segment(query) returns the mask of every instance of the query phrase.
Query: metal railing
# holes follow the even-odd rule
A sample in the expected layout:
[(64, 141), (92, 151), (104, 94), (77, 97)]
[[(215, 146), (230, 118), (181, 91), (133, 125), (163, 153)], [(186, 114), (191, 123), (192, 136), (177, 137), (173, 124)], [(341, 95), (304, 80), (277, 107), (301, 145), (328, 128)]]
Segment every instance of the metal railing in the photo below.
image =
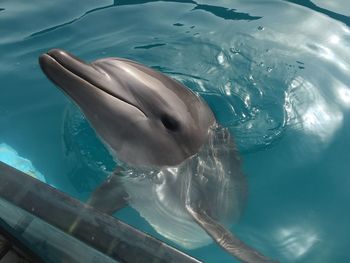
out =
[[(171, 262), (196, 263), (201, 262), (194, 258), (148, 235), (113, 217), (102, 213), (95, 209), (63, 193), (54, 188), (31, 177), (1, 162), (0, 163), (0, 199), (21, 211), (22, 216), (37, 218), (42, 225), (48, 225), (57, 229), (64, 234), (81, 242), (106, 256), (119, 262), (128, 262), (132, 263), (137, 262), (143, 263), (160, 262)], [(70, 250), (69, 246), (62, 244), (65, 250)], [(0, 214), (0, 218), (4, 220), (5, 215)], [(60, 245), (59, 241), (56, 241), (56, 247)], [(74, 225), (74, 231), (71, 230)], [(30, 221), (27, 225), (31, 225)]]

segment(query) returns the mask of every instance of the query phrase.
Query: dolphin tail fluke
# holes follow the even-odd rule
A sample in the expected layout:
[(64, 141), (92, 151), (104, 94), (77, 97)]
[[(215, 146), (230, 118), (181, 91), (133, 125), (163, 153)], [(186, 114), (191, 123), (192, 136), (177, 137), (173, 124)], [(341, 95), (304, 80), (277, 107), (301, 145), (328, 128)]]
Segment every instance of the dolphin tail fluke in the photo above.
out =
[(214, 220), (203, 211), (202, 212), (199, 208), (197, 212), (192, 206), (186, 205), (187, 210), (193, 218), (217, 243), (229, 253), (238, 259), (242, 262), (247, 263), (278, 263), (278, 261), (275, 261), (264, 256), (254, 249), (250, 247), (233, 235), (233, 234), (220, 224)]

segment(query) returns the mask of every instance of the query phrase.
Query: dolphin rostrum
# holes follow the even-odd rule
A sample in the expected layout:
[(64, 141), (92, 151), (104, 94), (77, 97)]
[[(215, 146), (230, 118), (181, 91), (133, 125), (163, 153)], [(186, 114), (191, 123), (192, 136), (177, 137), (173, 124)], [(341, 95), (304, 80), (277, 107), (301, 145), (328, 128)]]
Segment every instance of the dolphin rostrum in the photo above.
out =
[(103, 184), (94, 191), (88, 203), (104, 212), (111, 214), (129, 203), (152, 225), (157, 232), (183, 247), (192, 248), (201, 246), (210, 242), (210, 237), (231, 254), (243, 262), (252, 263), (269, 263), (274, 262), (242, 242), (227, 229), (234, 219), (238, 217), (244, 205), (247, 191), (246, 181), (240, 169), (240, 162), (235, 146), (228, 130), (217, 124), (214, 114), (204, 101), (191, 91), (176, 81), (152, 69), (133, 61), (120, 58), (109, 58), (97, 60), (89, 64), (60, 49), (54, 49), (40, 56), (39, 63), (46, 76), (76, 103), (101, 139), (114, 157), (123, 163)]

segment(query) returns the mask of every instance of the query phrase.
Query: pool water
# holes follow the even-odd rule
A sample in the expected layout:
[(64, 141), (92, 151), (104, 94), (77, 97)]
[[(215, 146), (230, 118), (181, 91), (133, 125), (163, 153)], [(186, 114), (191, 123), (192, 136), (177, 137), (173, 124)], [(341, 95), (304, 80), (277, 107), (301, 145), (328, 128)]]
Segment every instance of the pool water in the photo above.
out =
[[(244, 170), (249, 182), (249, 197), (243, 217), (232, 226), (232, 231), (244, 241), (270, 257), (285, 262), (350, 262), (349, 245), (350, 197), (350, 6), (347, 0), (326, 1), (322, 0), (270, 0), (266, 1), (246, 0), (195, 1), (189, 0), (158, 1), (146, 0), (133, 1), (89, 0), (33, 1), (1, 0), (0, 6), (0, 145), (5, 146), (48, 183), (81, 200), (86, 200), (93, 189), (113, 170), (115, 163), (77, 108), (42, 74), (37, 61), (39, 55), (54, 47), (65, 49), (88, 61), (103, 57), (118, 56), (138, 61), (171, 76), (202, 96), (211, 107), (220, 123), (230, 129), (235, 138), (244, 163)], [(186, 252), (206, 262), (233, 262), (232, 258), (213, 243), (204, 247)], [(122, 220), (165, 241), (134, 209), (127, 207), (115, 215)]]

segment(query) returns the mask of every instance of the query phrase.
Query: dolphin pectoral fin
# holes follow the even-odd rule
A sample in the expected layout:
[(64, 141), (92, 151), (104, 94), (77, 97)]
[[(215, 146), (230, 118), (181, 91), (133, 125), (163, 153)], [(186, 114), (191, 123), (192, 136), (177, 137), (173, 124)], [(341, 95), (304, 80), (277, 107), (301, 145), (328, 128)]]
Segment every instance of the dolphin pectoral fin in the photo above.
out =
[(250, 247), (236, 237), (229, 231), (223, 226), (210, 217), (207, 213), (197, 208), (198, 212), (190, 206), (186, 205), (187, 210), (193, 218), (207, 233), (210, 236), (223, 248), (229, 253), (242, 262), (247, 263), (276, 263), (279, 261), (275, 261), (264, 256), (254, 249)]
[[(95, 208), (101, 212), (111, 215), (115, 212), (127, 205), (128, 196), (123, 187), (120, 178), (122, 172), (120, 168), (117, 168), (98, 188), (94, 191), (89, 199), (86, 204), (91, 206)], [(80, 224), (81, 218), (77, 217), (70, 227), (68, 233), (74, 233)]]
[(120, 168), (117, 168), (92, 194), (90, 198), (87, 202), (87, 204), (99, 210), (100, 211), (110, 215), (122, 208), (126, 206), (127, 204), (128, 195), (124, 189), (123, 185), (120, 178), (122, 176), (122, 172)]

